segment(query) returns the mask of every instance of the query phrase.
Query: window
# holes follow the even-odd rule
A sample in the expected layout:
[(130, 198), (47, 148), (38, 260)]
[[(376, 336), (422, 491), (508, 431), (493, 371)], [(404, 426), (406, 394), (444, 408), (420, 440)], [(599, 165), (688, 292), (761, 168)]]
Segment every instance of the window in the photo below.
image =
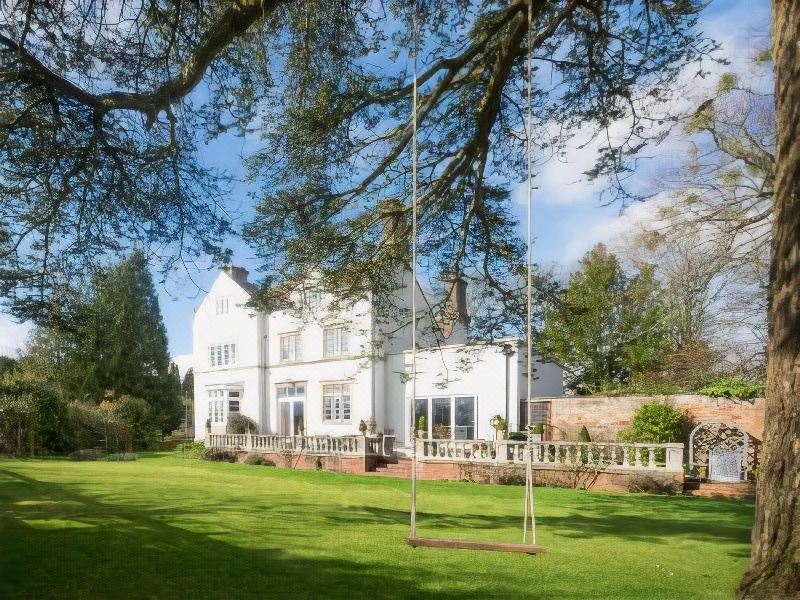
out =
[[(240, 402), (237, 398), (236, 400), (229, 398), (233, 395), (233, 391), (229, 394), (228, 407), (228, 413), (240, 413)], [(238, 397), (238, 392), (237, 395)]]
[(329, 422), (346, 422), (350, 421), (351, 415), (351, 407), (350, 384), (327, 384), (323, 386), (323, 420)]
[(277, 386), (278, 398), (283, 399), (299, 397), (305, 397), (305, 383), (289, 383), (287, 384), (280, 384)]
[(317, 289), (311, 289), (309, 290), (305, 290), (303, 295), (304, 297), (304, 307), (310, 311), (315, 312), (319, 310), (321, 305), (321, 292)]
[(208, 395), (208, 419), (213, 424), (226, 423), (225, 412), (225, 390), (209, 390)]
[(345, 327), (339, 326), (340, 327), (326, 328), (324, 331), (324, 356), (341, 356), (349, 354), (349, 333)]
[(289, 362), (302, 360), (302, 350), (301, 337), (299, 333), (294, 333), (292, 334), (282, 335), (280, 338), (280, 362)]
[(218, 367), (232, 365), (236, 364), (236, 344), (217, 344), (209, 347), (209, 365), (212, 367)]
[(229, 299), (226, 297), (217, 297), (216, 300), (216, 314), (219, 315), (228, 314), (229, 310)]
[(549, 421), (549, 413), (550, 401), (531, 401), (530, 408), (526, 399), (520, 399), (520, 413), (519, 426), (521, 430), (532, 424), (541, 423), (547, 424)]
[(425, 416), (426, 426), (424, 432), (429, 438), (462, 439), (468, 440), (475, 439), (476, 431), (475, 427), (476, 401), (475, 396), (454, 396), (450, 397), (416, 398), (414, 406), (414, 429), (418, 429), (420, 417)]

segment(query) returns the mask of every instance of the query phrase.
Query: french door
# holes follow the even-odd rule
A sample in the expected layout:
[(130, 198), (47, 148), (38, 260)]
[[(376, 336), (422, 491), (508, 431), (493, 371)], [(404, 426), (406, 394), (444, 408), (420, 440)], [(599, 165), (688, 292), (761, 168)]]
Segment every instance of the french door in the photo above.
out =
[(419, 429), (420, 417), (424, 416), (426, 425), (425, 430), (429, 439), (475, 439), (476, 398), (472, 396), (438, 396), (427, 398), (417, 398), (415, 403), (414, 418), (414, 429)]
[(303, 435), (305, 431), (304, 409), (305, 405), (305, 384), (287, 384), (278, 386), (279, 428), (279, 435), (289, 436), (296, 435)]

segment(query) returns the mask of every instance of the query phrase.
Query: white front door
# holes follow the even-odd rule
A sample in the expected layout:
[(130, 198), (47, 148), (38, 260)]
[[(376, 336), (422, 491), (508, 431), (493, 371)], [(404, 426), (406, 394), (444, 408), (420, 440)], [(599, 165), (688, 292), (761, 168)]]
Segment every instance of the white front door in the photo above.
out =
[(293, 383), (291, 384), (282, 384), (278, 386), (279, 428), (279, 435), (288, 436), (305, 434), (304, 405), (305, 407), (305, 383), (298, 384)]

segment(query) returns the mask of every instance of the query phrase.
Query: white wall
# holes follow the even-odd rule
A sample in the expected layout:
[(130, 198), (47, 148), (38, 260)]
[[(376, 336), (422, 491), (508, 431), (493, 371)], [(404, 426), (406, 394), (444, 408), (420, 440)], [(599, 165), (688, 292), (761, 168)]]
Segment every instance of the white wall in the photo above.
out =
[[(263, 317), (243, 305), (250, 299), (249, 294), (224, 272), (220, 272), (212, 287), (195, 312), (193, 320), (193, 362), (195, 370), (195, 437), (202, 438), (205, 434), (206, 421), (208, 414), (208, 391), (223, 385), (241, 386), (240, 412), (260, 423), (265, 419), (262, 387), (263, 367), (261, 340), (264, 333)], [(236, 364), (220, 367), (210, 367), (209, 346), (221, 343), (236, 343)], [(221, 297), (228, 298), (228, 313), (216, 315), (216, 300)]]
[[(208, 391), (225, 386), (241, 389), (240, 412), (258, 422), (261, 433), (278, 433), (279, 415), (277, 387), (285, 383), (304, 383), (306, 388), (304, 417), (307, 434), (345, 435), (357, 433), (359, 421), (375, 416), (379, 431), (392, 428), (401, 442), (406, 442), (411, 426), (411, 360), (409, 326), (390, 336), (389, 347), (400, 351), (384, 354), (382, 346), (374, 347), (372, 341), (384, 342), (392, 325), (374, 316), (369, 301), (360, 301), (350, 308), (333, 313), (328, 310), (329, 299), (323, 298), (319, 310), (296, 314), (280, 310), (265, 316), (245, 307), (250, 295), (222, 271), (195, 313), (193, 324), (193, 362), (195, 366), (195, 435), (203, 438), (208, 411)], [(453, 345), (418, 351), (417, 397), (474, 396), (477, 400), (475, 425), (477, 438), (491, 438), (489, 420), (496, 413), (507, 417), (511, 431), (518, 428), (519, 400), (526, 394), (524, 349), (516, 339), (489, 344), (469, 346)], [(323, 386), (327, 383), (349, 383), (351, 387), (351, 420), (346, 423), (323, 422)], [(537, 363), (533, 392), (536, 397), (560, 396), (562, 392), (561, 369), (555, 365)], [(348, 357), (325, 357), (323, 349), (325, 327), (344, 325), (350, 332)], [(211, 368), (208, 355), (209, 345), (234, 342), (237, 346), (237, 364)], [(298, 334), (303, 347), (300, 361), (280, 362), (280, 340), (282, 334)], [(229, 298), (229, 313), (216, 315), (216, 301), (220, 296)], [(402, 299), (411, 292), (406, 286), (398, 292), (399, 311), (410, 303)], [(418, 301), (425, 306), (421, 292), (417, 287)]]
[[(320, 309), (314, 312), (306, 311), (300, 316), (284, 311), (278, 311), (269, 315), (268, 369), (269, 375), (267, 391), (270, 414), (274, 416), (269, 431), (277, 434), (277, 416), (279, 412), (277, 393), (278, 385), (288, 383), (306, 383), (305, 410), (306, 433), (310, 435), (341, 435), (357, 433), (360, 419), (368, 420), (372, 415), (372, 376), (369, 357), (371, 352), (372, 320), (369, 303), (362, 301), (347, 309), (334, 313), (328, 310), (329, 299), (323, 297)], [(351, 420), (346, 423), (323, 422), (322, 406), (323, 386), (327, 383), (348, 383), (351, 387)], [(327, 326), (345, 326), (349, 332), (349, 354), (345, 357), (324, 357), (324, 331)], [(280, 343), (281, 335), (296, 334), (300, 336), (302, 349), (301, 359), (295, 362), (280, 362)]]

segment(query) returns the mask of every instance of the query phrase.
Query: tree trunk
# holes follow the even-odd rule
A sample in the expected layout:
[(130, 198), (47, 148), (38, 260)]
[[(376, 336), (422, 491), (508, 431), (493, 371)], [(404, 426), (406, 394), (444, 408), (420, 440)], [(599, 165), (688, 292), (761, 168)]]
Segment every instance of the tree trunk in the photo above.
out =
[(752, 534), (751, 568), (743, 579), (739, 592), (740, 598), (800, 598), (800, 125), (800, 0), (773, 0), (772, 49), (774, 62), (777, 118), (777, 149), (770, 293), (766, 415), (761, 470), (757, 485), (756, 519)]

